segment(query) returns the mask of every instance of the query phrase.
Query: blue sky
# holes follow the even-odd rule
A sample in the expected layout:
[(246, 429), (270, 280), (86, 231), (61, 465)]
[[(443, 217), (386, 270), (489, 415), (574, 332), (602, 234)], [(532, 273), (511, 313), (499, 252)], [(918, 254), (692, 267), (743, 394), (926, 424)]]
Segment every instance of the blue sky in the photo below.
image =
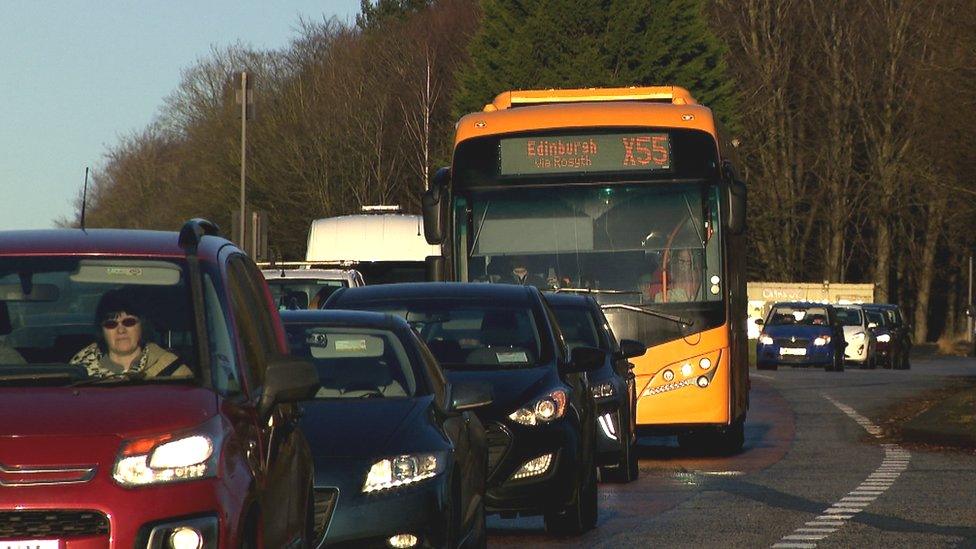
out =
[(211, 50), (239, 42), (261, 49), (277, 49), (287, 46), (294, 37), (300, 15), (308, 19), (336, 16), (351, 23), (359, 9), (359, 0), (176, 0), (158, 1), (82, 0), (1, 0), (0, 5), (0, 229), (51, 227), (56, 219), (74, 212), (73, 200), (83, 183), (85, 166), (99, 166), (107, 149), (118, 142), (119, 137), (144, 128), (155, 116), (164, 99), (180, 84), (181, 71), (208, 55)]

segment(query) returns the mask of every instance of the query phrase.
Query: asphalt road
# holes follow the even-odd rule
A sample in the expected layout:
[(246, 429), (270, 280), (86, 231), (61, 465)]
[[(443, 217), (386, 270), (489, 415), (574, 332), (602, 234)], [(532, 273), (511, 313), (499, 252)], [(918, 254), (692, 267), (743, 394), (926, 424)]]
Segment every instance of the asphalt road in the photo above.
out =
[(599, 547), (976, 547), (976, 457), (959, 453), (926, 451), (889, 444), (877, 437), (877, 424), (889, 407), (919, 392), (951, 382), (951, 376), (976, 375), (976, 360), (952, 358), (914, 359), (911, 371), (849, 370), (842, 373), (786, 368), (773, 372), (752, 372), (751, 408), (746, 425), (746, 445), (741, 455), (719, 459), (685, 455), (670, 438), (641, 439), (641, 479), (629, 485), (600, 485), (600, 520), (597, 528), (581, 537), (560, 539), (545, 536), (541, 518), (489, 519), (489, 546), (541, 547), (546, 546)]

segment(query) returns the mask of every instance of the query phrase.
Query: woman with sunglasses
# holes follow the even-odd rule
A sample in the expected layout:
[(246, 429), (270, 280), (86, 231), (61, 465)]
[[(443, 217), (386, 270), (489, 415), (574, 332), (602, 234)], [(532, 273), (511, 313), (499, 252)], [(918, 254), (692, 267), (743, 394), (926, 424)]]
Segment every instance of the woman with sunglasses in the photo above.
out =
[(176, 355), (151, 342), (147, 342), (144, 337), (144, 315), (137, 301), (121, 290), (111, 290), (103, 295), (96, 309), (96, 321), (101, 337), (95, 342), (85, 347), (72, 358), (70, 363), (84, 365), (90, 376), (95, 377), (124, 373), (143, 373), (147, 377), (165, 376), (192, 377), (193, 373)]

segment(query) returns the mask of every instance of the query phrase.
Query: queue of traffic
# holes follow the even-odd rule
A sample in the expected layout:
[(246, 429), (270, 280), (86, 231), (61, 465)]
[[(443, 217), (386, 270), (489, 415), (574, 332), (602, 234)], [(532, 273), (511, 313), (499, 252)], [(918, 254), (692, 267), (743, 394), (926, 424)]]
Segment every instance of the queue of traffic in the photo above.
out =
[[(665, 87), (507, 92), (458, 123), (452, 166), (439, 170), (423, 200), (424, 217), (399, 216), (392, 225), (404, 230), (404, 241), (387, 241), (385, 248), (412, 252), (337, 259), (312, 250), (343, 247), (337, 221), (309, 235), (309, 253), (302, 265), (257, 265), (205, 220), (188, 221), (179, 233), (101, 230), (0, 233), (0, 405), (10, 426), (0, 438), (0, 518), (11, 527), (0, 534), (3, 543), (46, 549), (95, 546), (164, 548), (361, 546), (404, 547), (483, 547), (486, 543), (485, 515), (542, 515), (547, 532), (577, 536), (598, 524), (598, 482), (629, 482), (637, 478), (637, 438), (642, 435), (676, 435), (680, 445), (723, 455), (741, 450), (749, 401), (744, 262), (745, 188), (732, 163), (734, 152), (710, 112), (682, 88)], [(364, 228), (380, 217), (354, 218), (350, 223)], [(361, 241), (341, 253), (363, 252)]]
[(756, 320), (756, 324), (762, 329), (757, 342), (757, 369), (774, 371), (780, 365), (823, 367), (827, 371), (844, 371), (845, 365), (869, 369), (877, 368), (910, 369), (911, 332), (899, 307), (892, 304), (857, 304), (839, 305), (805, 302), (780, 302), (773, 305), (765, 319)]

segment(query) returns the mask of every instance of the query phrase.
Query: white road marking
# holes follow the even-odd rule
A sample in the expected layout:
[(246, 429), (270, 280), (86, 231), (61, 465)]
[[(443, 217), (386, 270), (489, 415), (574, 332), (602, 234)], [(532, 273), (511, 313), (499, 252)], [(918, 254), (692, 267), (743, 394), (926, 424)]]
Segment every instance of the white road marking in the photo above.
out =
[[(804, 527), (797, 528), (790, 534), (783, 537), (773, 548), (815, 548), (817, 543), (796, 543), (796, 541), (821, 541), (838, 528), (819, 528), (823, 526), (831, 526), (842, 527), (846, 522), (872, 503), (888, 489), (908, 467), (911, 454), (896, 444), (882, 444), (885, 454), (881, 464), (865, 481), (838, 501), (822, 511), (816, 520), (806, 522)], [(822, 396), (860, 425), (870, 434), (877, 438), (883, 437), (883, 430), (851, 407), (823, 394)]]
[(772, 380), (776, 378), (771, 376), (753, 373), (749, 375), (751, 376), (749, 377), (756, 377), (762, 379), (768, 380)]

